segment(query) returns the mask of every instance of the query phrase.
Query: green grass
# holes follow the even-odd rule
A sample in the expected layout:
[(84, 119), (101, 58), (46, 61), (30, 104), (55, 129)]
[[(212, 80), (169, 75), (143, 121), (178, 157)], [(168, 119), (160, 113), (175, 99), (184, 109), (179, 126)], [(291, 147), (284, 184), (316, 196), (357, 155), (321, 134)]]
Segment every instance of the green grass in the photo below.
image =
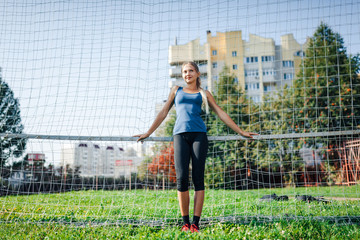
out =
[[(127, 239), (254, 239), (360, 239), (359, 225), (337, 224), (328, 220), (349, 216), (358, 219), (360, 212), (360, 186), (355, 185), (350, 187), (344, 186), (318, 187), (308, 188), (284, 188), (241, 191), (219, 190), (207, 190), (205, 203), (202, 218), (203, 223), (200, 234), (181, 233), (178, 223), (180, 216), (176, 191), (149, 191), (143, 190), (121, 191), (84, 191), (55, 194), (44, 194), (24, 196), (8, 196), (0, 198), (0, 239), (6, 239), (10, 236), (15, 239)], [(308, 203), (295, 200), (294, 195), (305, 195), (322, 196), (331, 201), (327, 204), (315, 202)], [(263, 202), (258, 200), (261, 196), (273, 193), (280, 195), (288, 195), (291, 200), (282, 202)], [(150, 224), (160, 225), (160, 227), (150, 227)], [(319, 217), (324, 221), (315, 221)], [(146, 225), (138, 226), (141, 222)]]
[(82, 227), (70, 225), (50, 224), (28, 224), (22, 223), (0, 224), (0, 239), (96, 239), (240, 239), (335, 239), (360, 239), (360, 226), (356, 225), (335, 225), (324, 222), (308, 221), (282, 221), (275, 223), (259, 223), (253, 222), (249, 224), (218, 224), (201, 228), (199, 233), (194, 234), (181, 232), (179, 227), (160, 228), (156, 228), (144, 226), (139, 227), (129, 226), (122, 227), (118, 226), (97, 226), (87, 225)]
[[(160, 191), (132, 190), (134, 191), (84, 191), (55, 194), (44, 194), (24, 196), (9, 196), (0, 198), (0, 222), (7, 222), (74, 222), (123, 223), (136, 223), (140, 222), (160, 224), (167, 223), (176, 224), (180, 216), (176, 190)], [(207, 190), (202, 219), (206, 221), (215, 221), (229, 217), (240, 221), (246, 217), (259, 218), (259, 217), (286, 218), (292, 219), (299, 216), (309, 219), (313, 217), (323, 217), (360, 216), (360, 199), (353, 199), (360, 196), (360, 186), (356, 185), (348, 187), (337, 187), (290, 188), (253, 190), (243, 191), (219, 190)], [(298, 194), (302, 195), (323, 196), (331, 201), (327, 204), (315, 202), (308, 203), (298, 201), (293, 197)], [(288, 195), (291, 200), (280, 202), (265, 202), (259, 201), (261, 196), (273, 193), (280, 195)]]

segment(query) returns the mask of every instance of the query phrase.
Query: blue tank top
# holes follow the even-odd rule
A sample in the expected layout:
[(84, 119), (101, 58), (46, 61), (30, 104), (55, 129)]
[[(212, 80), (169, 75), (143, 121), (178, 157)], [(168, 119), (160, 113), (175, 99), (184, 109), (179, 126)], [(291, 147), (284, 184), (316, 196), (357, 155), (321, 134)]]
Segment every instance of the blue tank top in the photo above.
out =
[(174, 103), (175, 101), (176, 113), (177, 117), (173, 131), (173, 135), (185, 132), (206, 132), (206, 127), (200, 115), (201, 113), (202, 97), (200, 93), (188, 93), (184, 92), (182, 87), (179, 87), (175, 96)]

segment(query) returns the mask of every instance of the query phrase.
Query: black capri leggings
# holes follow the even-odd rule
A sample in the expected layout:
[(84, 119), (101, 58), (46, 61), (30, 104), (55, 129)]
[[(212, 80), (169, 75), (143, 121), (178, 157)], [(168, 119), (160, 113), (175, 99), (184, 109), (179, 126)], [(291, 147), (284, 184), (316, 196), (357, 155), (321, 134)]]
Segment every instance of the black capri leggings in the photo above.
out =
[(207, 134), (204, 132), (187, 132), (174, 135), (174, 152), (175, 164), (177, 183), (177, 187), (178, 191), (183, 192), (188, 191), (189, 179), (189, 171), (190, 157), (192, 160), (192, 178), (194, 185), (195, 191), (204, 190), (204, 180), (205, 162), (207, 154), (208, 148), (208, 143)]

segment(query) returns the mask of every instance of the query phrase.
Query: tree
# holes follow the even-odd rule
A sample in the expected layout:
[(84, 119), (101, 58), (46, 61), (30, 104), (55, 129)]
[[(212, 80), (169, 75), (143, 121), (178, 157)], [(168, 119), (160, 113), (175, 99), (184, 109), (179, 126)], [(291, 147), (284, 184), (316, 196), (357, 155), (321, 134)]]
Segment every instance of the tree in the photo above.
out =
[(173, 143), (169, 143), (171, 144), (165, 144), (160, 152), (157, 156), (153, 158), (152, 163), (148, 165), (148, 170), (154, 175), (160, 174), (164, 174), (169, 181), (172, 182), (176, 182), (176, 176), (174, 158), (174, 150)]
[[(14, 94), (9, 85), (0, 78), (0, 134), (22, 134), (24, 128), (21, 122), (20, 110), (20, 106), (18, 100), (14, 96)], [(25, 149), (27, 140), (24, 138), (0, 136), (0, 167), (4, 166), (8, 160), (11, 156), (20, 157)]]
[[(244, 172), (253, 166), (251, 159), (257, 159), (251, 157), (255, 152), (248, 149), (255, 149), (256, 142), (244, 141), (215, 141), (209, 142), (209, 151), (208, 158), (206, 162), (207, 166), (206, 170), (205, 181), (206, 185), (212, 188), (225, 188), (230, 189), (240, 188), (244, 181)], [(257, 131), (259, 126), (250, 124), (253, 122), (258, 123), (258, 107), (244, 93), (235, 80), (234, 76), (230, 74), (229, 68), (225, 66), (221, 73), (215, 89), (214, 97), (217, 103), (234, 121), (239, 127), (246, 131)], [(236, 133), (226, 125), (212, 112), (205, 118), (209, 135), (220, 136), (225, 136)]]
[(295, 128), (295, 132), (322, 132), (331, 131), (352, 130), (359, 125), (360, 103), (359, 92), (360, 94), (360, 80), (358, 76), (360, 66), (359, 55), (351, 56), (347, 54), (343, 39), (339, 34), (335, 32), (325, 23), (321, 23), (310, 40), (301, 69), (294, 83), (295, 115), (295, 119), (296, 123)]
[[(294, 123), (292, 127), (296, 133), (317, 132), (324, 132), (354, 130), (360, 126), (360, 95), (360, 80), (358, 76), (360, 66), (359, 55), (353, 56), (348, 54), (344, 45), (344, 41), (340, 34), (335, 32), (326, 23), (321, 23), (311, 38), (302, 63), (300, 71), (294, 82), (291, 96), (294, 100), (293, 117)], [(326, 150), (334, 147), (337, 148), (341, 145), (343, 139), (339, 139), (325, 137), (313, 138), (303, 139), (302, 145), (316, 149), (322, 149), (323, 153), (327, 155), (328, 161), (322, 164), (328, 176), (333, 175), (331, 172), (338, 163), (340, 158), (336, 151)]]
[[(277, 180), (273, 179), (276, 184), (295, 184), (297, 181), (295, 174), (305, 166), (300, 155), (293, 154), (300, 149), (302, 141), (291, 139), (266, 139), (268, 140), (257, 141), (258, 143), (257, 148), (262, 150), (252, 157), (257, 158), (258, 167), (265, 171), (277, 176)], [(293, 111), (294, 99), (292, 96), (293, 90), (286, 85), (283, 89), (279, 89), (275, 96), (265, 96), (261, 105), (259, 123), (261, 132), (258, 133), (272, 135), (294, 133)], [(269, 184), (272, 181), (267, 180)]]
[[(360, 66), (359, 55), (353, 56), (347, 54), (342, 37), (331, 29), (327, 24), (321, 23), (310, 40), (300, 71), (294, 82), (293, 90), (294, 106), (294, 128), (295, 132), (322, 132), (352, 130), (358, 128), (360, 124), (360, 100), (359, 96), (360, 90), (360, 80), (358, 76)], [(337, 146), (335, 142), (318, 139), (313, 139), (305, 143), (309, 146), (318, 147), (321, 145), (330, 146), (330, 145)]]

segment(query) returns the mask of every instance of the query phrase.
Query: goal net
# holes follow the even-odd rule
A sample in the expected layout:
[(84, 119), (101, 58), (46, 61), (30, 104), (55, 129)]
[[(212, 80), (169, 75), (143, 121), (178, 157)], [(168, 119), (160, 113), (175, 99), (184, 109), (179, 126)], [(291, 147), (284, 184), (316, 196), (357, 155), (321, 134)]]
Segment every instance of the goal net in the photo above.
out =
[[(202, 115), (208, 130), (209, 146), (205, 174), (206, 197), (201, 222), (209, 224), (220, 222), (244, 223), (254, 221), (264, 222), (282, 220), (322, 220), (340, 223), (359, 223), (360, 219), (360, 74), (360, 4), (357, 0), (337, 1), (288, 1), (272, 0), (260, 2), (248, 1), (85, 1), (33, 1), (23, 2), (5, 1), (1, 3), (0, 78), (0, 223), (17, 222), (88, 224), (126, 224), (160, 226), (178, 224), (181, 218), (177, 198), (172, 132), (176, 108), (172, 109), (159, 129), (143, 143), (137, 143), (133, 135), (147, 131), (167, 99), (171, 86), (185, 86), (181, 74), (181, 63), (194, 60), (200, 67), (202, 87), (212, 93), (218, 105), (244, 130), (259, 133), (252, 139), (246, 139), (234, 133), (212, 112)], [(194, 191), (190, 183), (190, 195)]]

